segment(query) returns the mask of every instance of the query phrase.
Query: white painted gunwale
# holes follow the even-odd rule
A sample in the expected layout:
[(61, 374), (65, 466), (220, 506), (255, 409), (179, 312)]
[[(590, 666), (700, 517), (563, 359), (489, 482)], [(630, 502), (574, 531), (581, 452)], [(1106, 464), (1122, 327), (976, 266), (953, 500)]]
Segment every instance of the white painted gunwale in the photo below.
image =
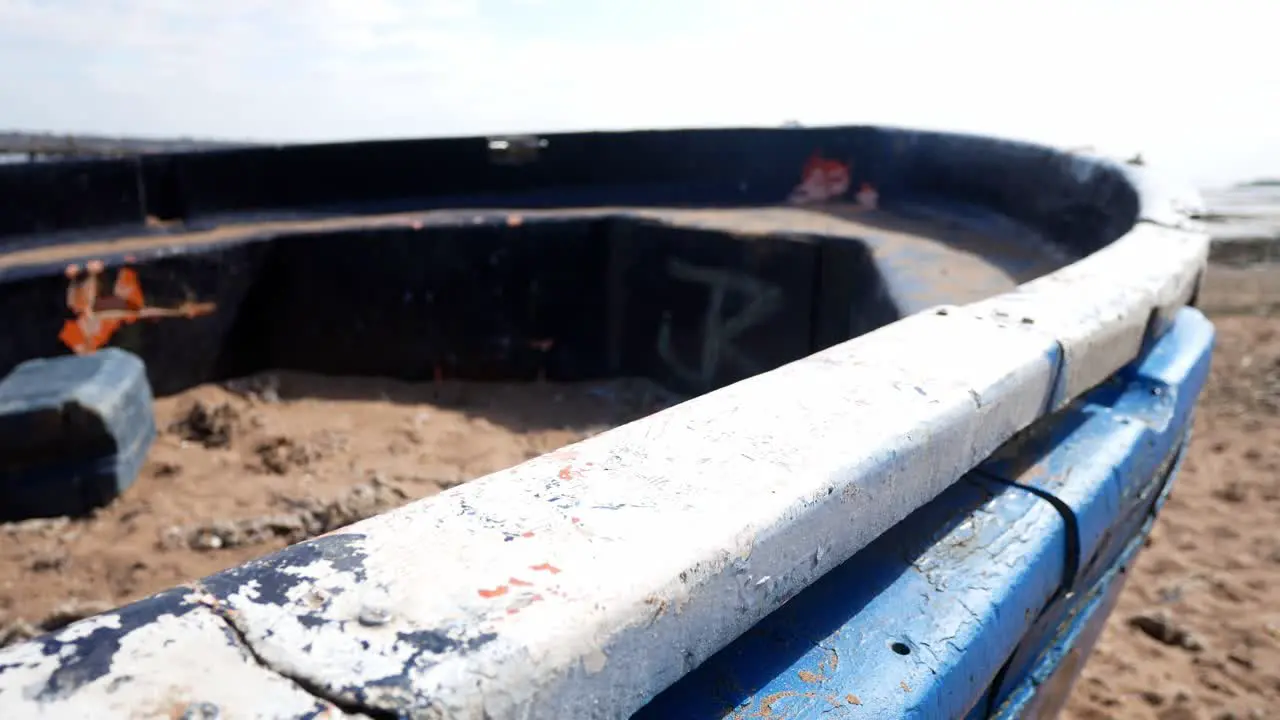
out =
[[(1207, 260), (1208, 237), (1180, 223), (1180, 214), (1147, 205), (1138, 224), (1123, 238), (1067, 267), (999, 296), (966, 306), (935, 309), (565, 448), (344, 529), (331, 537), (345, 537), (358, 565), (324, 559), (283, 568), (292, 581), (282, 602), (265, 600), (252, 568), (241, 571), (242, 585), (221, 596), (194, 585), (186, 599), (201, 609), (180, 617), (165, 616), (125, 636), (107, 674), (62, 697), (35, 698), (30, 689), (46, 686), (53, 667), (38, 641), (0, 650), (0, 666), (9, 665), (0, 685), (0, 717), (132, 717), (150, 714), (143, 699), (161, 695), (186, 713), (218, 708), (220, 717), (297, 717), (318, 697), (330, 717), (348, 711), (456, 718), (616, 718), (630, 713), (799, 591), (936, 495), (1020, 430), (1104, 379), (1136, 356), (1154, 318), (1157, 328), (1190, 299)], [(69, 626), (53, 639), (84, 637), (91, 624), (112, 623), (110, 613)], [(432, 653), (411, 640), (425, 635), (448, 639), (449, 649)], [(227, 633), (211, 633), (210, 617), (225, 621)]]

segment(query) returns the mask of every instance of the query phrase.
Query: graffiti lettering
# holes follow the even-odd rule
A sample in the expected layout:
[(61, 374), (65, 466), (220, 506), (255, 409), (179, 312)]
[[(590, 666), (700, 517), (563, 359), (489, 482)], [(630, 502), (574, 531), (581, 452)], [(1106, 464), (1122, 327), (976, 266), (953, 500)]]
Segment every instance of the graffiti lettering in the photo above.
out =
[[(701, 353), (695, 367), (689, 367), (677, 357), (672, 346), (670, 312), (665, 315), (659, 332), (658, 353), (670, 370), (683, 379), (704, 389), (709, 389), (722, 364), (727, 361), (743, 372), (754, 373), (759, 370), (742, 350), (733, 344), (733, 339), (776, 313), (782, 304), (782, 290), (776, 286), (747, 275), (719, 268), (697, 267), (672, 258), (668, 267), (669, 276), (682, 281), (705, 284), (710, 292), (703, 321)], [(745, 307), (734, 315), (724, 316), (724, 303), (730, 292), (738, 293), (747, 300)]]

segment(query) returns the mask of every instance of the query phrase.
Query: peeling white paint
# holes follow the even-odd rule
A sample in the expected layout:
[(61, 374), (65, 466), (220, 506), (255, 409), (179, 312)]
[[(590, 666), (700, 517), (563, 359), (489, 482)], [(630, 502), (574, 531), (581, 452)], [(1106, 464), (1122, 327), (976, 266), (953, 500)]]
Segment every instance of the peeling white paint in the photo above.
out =
[[(81, 719), (215, 717), (219, 720), (311, 717), (336, 718), (354, 717), (298, 688), (293, 682), (260, 665), (227, 634), (227, 625), (208, 609), (188, 609), (183, 615), (163, 614), (118, 637), (119, 647), (101, 668), (86, 667), (76, 672), (102, 672), (101, 676), (82, 684), (72, 693), (41, 698), (56, 670), (70, 668), (67, 656), (46, 653), (41, 642), (35, 641), (0, 650), (0, 668), (5, 669), (0, 687), (0, 718)], [(111, 613), (101, 616), (78, 623), (51, 637), (64, 648), (89, 653), (89, 647), (74, 644), (100, 628), (120, 630), (119, 615)]]
[(1186, 305), (1207, 262), (1209, 242), (1205, 235), (1141, 223), (1119, 241), (1055, 273), (1025, 284), (1015, 291), (963, 307), (960, 313), (980, 317), (1062, 342), (1065, 358), (1057, 403), (1058, 407), (1100, 382), (1137, 355), (1147, 332), (1148, 323), (1154, 321), (1156, 335), (1169, 325), (1177, 309)]
[(119, 629), (121, 625), (119, 616), (114, 613), (106, 613), (93, 617), (87, 618), (64, 629), (60, 636), (63, 642), (71, 643), (86, 638), (101, 628), (110, 629)]

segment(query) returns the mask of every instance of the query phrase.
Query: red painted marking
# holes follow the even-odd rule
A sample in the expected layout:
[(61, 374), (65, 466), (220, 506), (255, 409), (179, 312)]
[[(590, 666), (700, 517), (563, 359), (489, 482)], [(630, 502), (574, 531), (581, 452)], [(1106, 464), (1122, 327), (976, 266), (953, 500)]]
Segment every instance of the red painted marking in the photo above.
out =
[(495, 598), (506, 594), (509, 589), (507, 585), (499, 585), (498, 587), (492, 590), (480, 589), (477, 593), (483, 598)]
[(792, 200), (802, 202), (821, 202), (842, 196), (849, 190), (851, 183), (851, 175), (849, 166), (836, 160), (824, 158), (817, 153), (807, 161), (802, 170), (802, 182), (793, 192)]
[(514, 577), (509, 578), (509, 583), (511, 586), (524, 587), (530, 587), (534, 584)]
[(574, 516), (570, 518), (572, 523), (576, 524), (580, 524), (582, 522), (580, 518)]
[(531, 531), (527, 531), (521, 534), (521, 536), (525, 538), (531, 538), (535, 536), (535, 533)]
[(542, 595), (538, 594), (534, 594), (531, 598), (531, 602), (536, 602), (541, 601), (544, 599)]
[(556, 575), (562, 571), (560, 569), (548, 563), (544, 563), (530, 567), (535, 571), (545, 571)]
[(850, 181), (850, 173), (849, 166), (836, 160), (828, 159), (816, 154), (807, 161), (802, 173), (802, 177), (805, 181), (814, 183), (831, 193), (835, 195), (841, 195), (849, 189)]
[(507, 615), (514, 615), (518, 613), (519, 612), (519, 608), (508, 608), (506, 611)]
[(572, 477), (572, 469), (568, 466), (566, 466), (559, 471), (558, 475), (561, 480), (570, 480)]

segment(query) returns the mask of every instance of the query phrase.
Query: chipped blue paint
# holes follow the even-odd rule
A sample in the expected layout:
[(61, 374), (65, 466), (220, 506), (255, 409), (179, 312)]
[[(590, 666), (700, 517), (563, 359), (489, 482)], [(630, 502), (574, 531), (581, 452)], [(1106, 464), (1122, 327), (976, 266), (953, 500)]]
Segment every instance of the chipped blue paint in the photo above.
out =
[(1101, 577), (1114, 568), (1131, 539), (1139, 534), (1169, 487), (1164, 481), (1190, 424), (1194, 406), (1208, 374), (1214, 338), (1213, 325), (1197, 310), (1183, 309), (1171, 329), (1141, 359), (1118, 373), (1112, 380), (1081, 398), (1054, 428), (1034, 427), (1023, 442), (1024, 452), (1032, 447), (1055, 448), (1033, 464), (1015, 455), (1012, 443), (979, 468), (983, 472), (1053, 496), (1069, 514), (1069, 522), (1077, 534), (1071, 543), (1075, 557), (1067, 559), (1076, 570), (1065, 586), (1076, 596), (1055, 601), (1012, 660), (1006, 678), (994, 692), (1000, 702), (1057, 633), (1057, 627)]
[[(1082, 599), (1073, 604), (1052, 640), (1040, 654), (1033, 669), (1019, 676), (1001, 704), (990, 716), (999, 720), (1051, 717), (1065, 704), (1072, 684), (1079, 674), (1085, 659), (1092, 650), (1123, 587), (1127, 570), (1142, 547), (1155, 521), (1154, 515), (1148, 515), (1139, 532), (1131, 537), (1117, 560), (1088, 592), (1079, 595)], [(1175, 473), (1185, 453), (1186, 445), (1185, 439), (1169, 476)], [(1164, 483), (1166, 493), (1172, 483)]]
[(1195, 309), (1183, 309), (1172, 328), (1147, 353), (1113, 379), (1011, 442), (1002, 452), (813, 585), (647, 705), (636, 718), (773, 717), (942, 718), (985, 717), (1016, 688), (1023, 705), (1035, 696), (1025, 688), (1048, 679), (1085, 633), (1090, 618), (1102, 613), (1117, 571), (1141, 543), (1183, 443), (1195, 402), (1205, 382), (1213, 340), (1213, 326)]
[[(1059, 514), (1032, 494), (970, 476), (805, 591), (645, 708), (636, 718), (772, 717), (783, 718), (836, 717), (953, 717), (978, 701), (1020, 636), (1030, 627), (1041, 604), (1060, 584), (1064, 532)], [(1003, 645), (987, 640), (993, 635), (1004, 639)]]
[[(183, 616), (196, 608), (182, 600), (183, 590), (171, 589), (150, 597), (145, 602), (127, 606), (115, 611), (118, 622), (102, 625), (87, 633), (76, 634), (52, 633), (35, 639), (45, 656), (56, 655), (60, 658), (59, 665), (41, 686), (29, 688), (39, 700), (46, 702), (70, 696), (82, 687), (111, 673), (113, 658), (121, 648), (121, 640), (135, 629), (151, 623), (163, 615)], [(17, 667), (0, 665), (0, 673)]]

